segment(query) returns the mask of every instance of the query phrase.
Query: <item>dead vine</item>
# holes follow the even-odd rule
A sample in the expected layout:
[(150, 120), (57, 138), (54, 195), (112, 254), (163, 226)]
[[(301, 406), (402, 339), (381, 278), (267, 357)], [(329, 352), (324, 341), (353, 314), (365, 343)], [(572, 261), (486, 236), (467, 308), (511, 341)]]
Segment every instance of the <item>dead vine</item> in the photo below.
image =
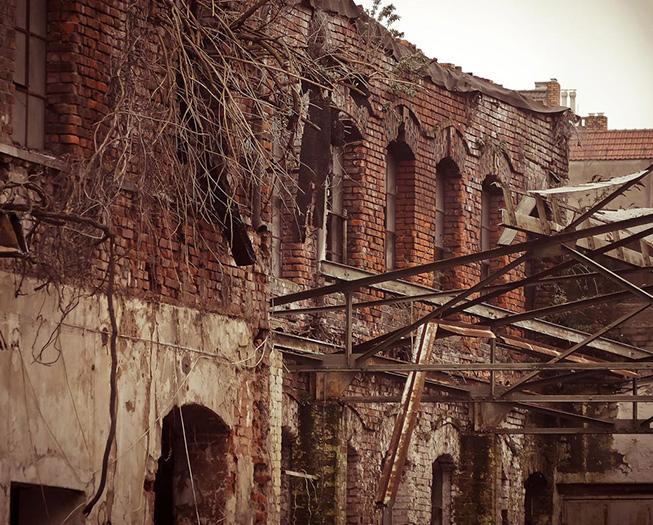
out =
[[(63, 170), (43, 170), (22, 176), (0, 176), (0, 211), (20, 218), (29, 250), (14, 261), (16, 274), (35, 276), (42, 287), (70, 287), (92, 295), (100, 291), (106, 294), (110, 324), (110, 428), (104, 453), (99, 486), (83, 512), (88, 515), (105, 490), (110, 452), (116, 433), (117, 381), (119, 328), (113, 296), (126, 285), (123, 275), (132, 257), (144, 257), (144, 265), (159, 266), (172, 256), (183, 259), (175, 271), (190, 273), (189, 247), (211, 253), (219, 265), (226, 259), (216, 234), (234, 249), (241, 215), (249, 215), (253, 189), (266, 188), (268, 200), (274, 187), (291, 196), (297, 193), (295, 174), (299, 164), (298, 135), (308, 122), (308, 92), (312, 90), (326, 95), (342, 89), (367, 97), (370, 77), (389, 83), (393, 72), (379, 72), (389, 61), (378, 57), (385, 52), (379, 38), (353, 52), (328, 40), (327, 21), (316, 16), (307, 36), (293, 23), (293, 6), (284, 0), (235, 1), (197, 0), (137, 0), (128, 3), (119, 52), (115, 54), (104, 104), (108, 110), (96, 126), (92, 146), (83, 158), (66, 158)], [(160, 240), (177, 236), (182, 246), (176, 254), (164, 253)], [(123, 229), (127, 220), (135, 224), (133, 243), (124, 242)], [(251, 264), (255, 255), (247, 252), (244, 264)], [(42, 362), (43, 352), (34, 353), (35, 361)], [(397, 78), (405, 79), (406, 73), (399, 70)]]

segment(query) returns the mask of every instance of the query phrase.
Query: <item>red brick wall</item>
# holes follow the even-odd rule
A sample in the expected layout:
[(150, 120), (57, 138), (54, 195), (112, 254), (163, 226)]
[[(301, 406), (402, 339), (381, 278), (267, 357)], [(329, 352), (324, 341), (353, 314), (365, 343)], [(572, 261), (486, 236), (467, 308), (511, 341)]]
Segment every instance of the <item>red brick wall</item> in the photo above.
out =
[(11, 120), (13, 104), (13, 80), (15, 53), (15, 3), (11, 1), (0, 2), (0, 141), (4, 143), (11, 143), (11, 130), (12, 132)]

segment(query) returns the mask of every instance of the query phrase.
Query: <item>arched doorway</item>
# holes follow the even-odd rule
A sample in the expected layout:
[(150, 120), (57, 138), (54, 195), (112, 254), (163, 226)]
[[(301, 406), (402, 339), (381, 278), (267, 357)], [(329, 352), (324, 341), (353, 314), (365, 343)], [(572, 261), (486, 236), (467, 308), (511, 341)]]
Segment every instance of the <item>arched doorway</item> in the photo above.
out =
[(231, 438), (228, 426), (213, 412), (205, 407), (193, 404), (174, 408), (163, 420), (161, 451), (154, 487), (155, 498), (154, 511), (154, 525), (173, 525), (184, 521), (197, 522), (199, 518), (206, 523), (218, 522), (225, 519), (224, 511), (226, 500), (234, 494), (235, 473), (230, 470)]

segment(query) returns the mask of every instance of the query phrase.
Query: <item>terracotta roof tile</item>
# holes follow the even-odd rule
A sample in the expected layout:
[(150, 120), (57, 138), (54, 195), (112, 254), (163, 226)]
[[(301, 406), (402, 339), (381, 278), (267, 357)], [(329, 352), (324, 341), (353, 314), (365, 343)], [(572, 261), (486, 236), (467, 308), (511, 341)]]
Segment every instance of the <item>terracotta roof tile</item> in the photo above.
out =
[(573, 136), (570, 140), (570, 160), (574, 161), (591, 160), (613, 160), (636, 159), (653, 159), (653, 129), (644, 129), (640, 130), (581, 130), (577, 136)]

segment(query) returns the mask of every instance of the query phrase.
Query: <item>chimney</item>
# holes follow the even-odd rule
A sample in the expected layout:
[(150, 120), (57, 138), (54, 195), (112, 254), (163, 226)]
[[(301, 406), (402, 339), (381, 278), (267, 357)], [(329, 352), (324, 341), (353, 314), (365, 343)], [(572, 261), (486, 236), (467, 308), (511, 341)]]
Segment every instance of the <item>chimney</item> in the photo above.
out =
[(603, 113), (599, 113), (595, 114), (591, 113), (583, 119), (585, 129), (590, 130), (608, 130), (607, 118)]
[(567, 107), (568, 107), (568, 101), (567, 103), (568, 95), (568, 90), (562, 90), (561, 93), (561, 103), (560, 105)]
[(546, 106), (560, 106), (560, 85), (557, 80), (558, 79), (553, 78), (548, 82), (546, 84)]
[(569, 90), (569, 106), (573, 113), (576, 113), (576, 91), (574, 88), (573, 90)]

